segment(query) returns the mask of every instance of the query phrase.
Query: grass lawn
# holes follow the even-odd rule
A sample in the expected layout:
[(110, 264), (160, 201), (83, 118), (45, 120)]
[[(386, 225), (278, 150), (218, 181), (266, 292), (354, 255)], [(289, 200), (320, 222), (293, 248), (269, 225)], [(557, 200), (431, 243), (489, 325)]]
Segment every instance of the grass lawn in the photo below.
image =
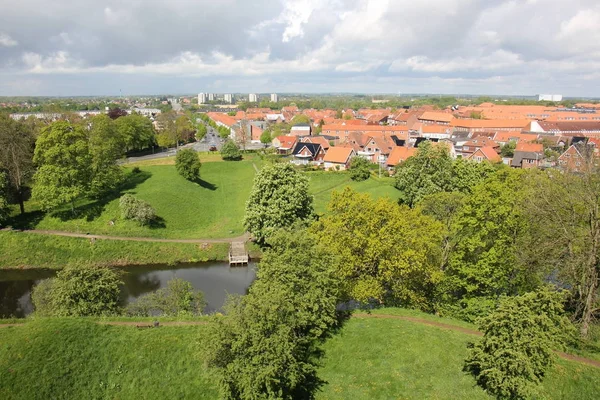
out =
[(324, 172), (318, 171), (316, 172), (308, 172), (305, 174), (309, 177), (310, 185), (310, 190), (314, 197), (314, 203), (315, 211), (319, 213), (325, 213), (333, 191), (341, 191), (347, 186), (359, 192), (368, 193), (375, 198), (384, 197), (388, 197), (395, 201), (399, 198), (399, 191), (393, 186), (394, 178), (380, 178), (372, 177), (367, 180), (360, 182), (351, 181), (349, 174), (345, 172)]
[(229, 246), (227, 243), (209, 244), (205, 246), (200, 244), (139, 242), (104, 240), (97, 240), (92, 245), (88, 239), (67, 237), (41, 235), (17, 232), (0, 232), (0, 269), (23, 268), (30, 267), (60, 269), (67, 265), (78, 265), (87, 264), (116, 266), (121, 265), (172, 264), (182, 262), (193, 262), (219, 260), (226, 260)]
[[(203, 346), (206, 341), (206, 326), (168, 327), (142, 330), (130, 327), (98, 325), (88, 319), (30, 319), (24, 326), (0, 328), (0, 399), (63, 398), (135, 398), (154, 399), (177, 398), (211, 399), (218, 398), (214, 377), (204, 366)], [(325, 353), (319, 375), (328, 382), (316, 398), (325, 399), (490, 399), (461, 368), (467, 343), (475, 337), (461, 333), (401, 320), (352, 318), (337, 335), (325, 342)], [(596, 399), (600, 382), (600, 369), (560, 360), (545, 379), (541, 395), (548, 399)], [(411, 316), (426, 318), (425, 314), (410, 312)]]
[[(223, 238), (239, 236), (244, 233), (242, 222), (246, 200), (249, 196), (255, 172), (252, 160), (251, 161), (225, 162), (203, 163), (201, 170), (202, 184), (197, 184), (186, 180), (177, 173), (174, 166), (141, 166), (141, 173), (132, 174), (131, 169), (127, 168), (127, 181), (121, 193), (130, 193), (148, 202), (155, 208), (159, 221), (155, 226), (142, 227), (135, 223), (121, 218), (120, 213), (118, 196), (99, 201), (84, 200), (77, 204), (77, 216), (74, 217), (69, 207), (47, 214), (32, 211), (24, 219), (17, 217), (12, 225), (45, 230), (53, 230), (121, 236), (130, 236), (185, 239), (202, 238)], [(31, 202), (25, 206), (27, 210), (35, 210), (36, 205)]]

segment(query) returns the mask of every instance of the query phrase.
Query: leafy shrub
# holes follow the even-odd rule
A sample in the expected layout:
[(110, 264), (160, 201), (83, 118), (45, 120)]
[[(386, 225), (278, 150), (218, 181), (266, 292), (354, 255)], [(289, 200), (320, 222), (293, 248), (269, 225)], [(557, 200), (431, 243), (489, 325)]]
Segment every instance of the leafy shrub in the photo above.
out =
[(45, 316), (94, 316), (118, 314), (120, 310), (121, 288), (123, 284), (118, 273), (114, 270), (109, 268), (93, 267), (66, 267), (57, 273), (56, 278), (40, 282), (33, 290), (32, 299), (36, 311)]
[(222, 160), (233, 161), (242, 160), (242, 155), (239, 148), (233, 140), (229, 139), (223, 144), (221, 150)]
[(357, 181), (362, 181), (367, 180), (370, 176), (370, 162), (362, 157), (354, 157), (351, 161), (349, 169), (350, 176), (352, 180)]
[(120, 199), (119, 203), (122, 215), (122, 218), (136, 221), (141, 225), (147, 225), (156, 219), (156, 213), (152, 206), (148, 203), (142, 200), (136, 198), (130, 194), (125, 194)]
[(129, 304), (126, 309), (126, 314), (137, 316), (150, 316), (154, 315), (173, 316), (177, 316), (182, 314), (201, 315), (206, 305), (203, 292), (194, 290), (190, 282), (177, 278), (168, 281), (166, 288), (159, 289), (155, 292), (146, 294), (138, 298), (136, 301)]
[(177, 152), (175, 163), (176, 168), (179, 174), (186, 179), (192, 181), (197, 181), (200, 177), (200, 171), (201, 163), (196, 152), (191, 149), (184, 149)]
[(472, 344), (465, 362), (465, 370), (471, 372), (484, 389), (502, 399), (526, 399), (536, 395), (537, 386), (542, 380), (546, 371), (552, 366), (555, 357), (553, 350), (557, 347), (561, 347), (570, 334), (574, 334), (574, 328), (563, 314), (563, 305), (564, 297), (562, 293), (553, 291), (548, 288), (542, 289), (519, 296), (503, 298), (495, 311), (481, 320), (480, 329), (484, 334), (483, 339), (476, 344)]

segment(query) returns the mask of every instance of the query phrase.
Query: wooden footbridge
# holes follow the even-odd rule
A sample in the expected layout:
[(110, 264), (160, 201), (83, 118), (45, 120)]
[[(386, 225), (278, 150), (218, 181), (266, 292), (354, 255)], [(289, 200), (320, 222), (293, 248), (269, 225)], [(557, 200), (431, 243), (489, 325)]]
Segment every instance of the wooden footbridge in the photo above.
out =
[(229, 255), (229, 262), (230, 266), (247, 265), (249, 261), (249, 255), (247, 251), (245, 246), (245, 242), (232, 242), (230, 246)]

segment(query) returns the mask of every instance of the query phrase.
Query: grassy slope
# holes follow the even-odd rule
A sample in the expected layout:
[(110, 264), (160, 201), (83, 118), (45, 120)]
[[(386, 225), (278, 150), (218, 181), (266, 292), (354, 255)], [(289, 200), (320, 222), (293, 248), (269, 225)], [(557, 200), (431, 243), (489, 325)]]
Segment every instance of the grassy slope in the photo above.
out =
[[(74, 219), (69, 210), (64, 209), (45, 216), (39, 221), (31, 224), (37, 229), (95, 233), (108, 235), (171, 238), (218, 238), (240, 236), (243, 232), (241, 221), (243, 217), (245, 202), (249, 195), (255, 173), (251, 160), (239, 162), (218, 162), (202, 164), (201, 175), (204, 182), (200, 185), (190, 182), (179, 176), (173, 166), (150, 166), (142, 167), (142, 173), (137, 175), (129, 174), (129, 188), (125, 190), (148, 202), (154, 207), (164, 226), (142, 227), (131, 221), (121, 219), (117, 197), (105, 203), (101, 202), (83, 202), (79, 204), (79, 217)], [(35, 204), (27, 204), (28, 208), (35, 208)], [(114, 220), (114, 226), (109, 222)]]
[[(205, 327), (165, 327), (141, 330), (129, 327), (100, 326), (85, 320), (30, 320), (24, 327), (0, 328), (0, 399), (55, 398), (217, 398), (214, 381), (203, 365), (203, 348)], [(461, 368), (466, 351), (466, 344), (473, 336), (399, 320), (354, 318), (349, 321), (336, 336), (327, 341), (320, 376), (328, 382), (317, 397), (321, 399), (386, 399), (395, 398), (418, 399), (490, 399)], [(546, 378), (542, 394), (549, 399), (595, 399), (600, 385), (600, 370), (561, 360)]]
[(12, 232), (0, 232), (0, 269), (7, 268), (33, 267), (48, 268), (61, 268), (67, 265), (93, 264), (102, 265), (121, 265), (168, 264), (182, 262), (190, 262), (220, 260), (226, 260), (229, 247), (227, 243), (212, 244), (205, 246), (199, 244), (135, 242), (99, 240), (92, 245), (88, 239), (53, 236), (46, 236), (33, 234)]

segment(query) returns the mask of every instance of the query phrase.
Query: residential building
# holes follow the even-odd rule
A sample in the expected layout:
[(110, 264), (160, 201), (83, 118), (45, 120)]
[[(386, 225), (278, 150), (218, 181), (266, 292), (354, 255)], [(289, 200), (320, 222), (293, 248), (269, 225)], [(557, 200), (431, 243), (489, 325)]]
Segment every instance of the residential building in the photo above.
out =
[(311, 126), (308, 124), (299, 124), (291, 127), (290, 131), (290, 135), (293, 136), (310, 136), (311, 134)]
[(257, 103), (258, 101), (258, 95), (256, 94), (249, 94), (249, 102), (253, 103)]
[(206, 102), (206, 100), (207, 98), (205, 93), (199, 93), (198, 96), (198, 103), (199, 105), (207, 103)]
[(473, 153), (466, 157), (466, 159), (474, 161), (480, 163), (485, 161), (494, 162), (498, 162), (502, 161), (500, 156), (493, 147), (489, 146), (485, 146), (476, 149)]
[(449, 113), (440, 112), (426, 111), (421, 114), (418, 118), (420, 122), (427, 125), (429, 124), (444, 125), (448, 125), (455, 119), (453, 115)]
[(542, 94), (538, 95), (538, 101), (547, 101), (558, 102), (562, 101), (563, 96), (559, 94)]
[(335, 169), (336, 170), (345, 170), (349, 167), (351, 158), (355, 155), (355, 151), (350, 147), (331, 147), (324, 156), (323, 160), (324, 164), (324, 168), (327, 170)]
[(329, 141), (324, 137), (319, 135), (320, 136), (309, 136), (301, 138), (300, 141), (304, 143), (316, 143), (320, 144), (324, 151), (328, 151), (331, 146), (330, 145)]
[(500, 145), (494, 141), (485, 137), (477, 137), (477, 138), (466, 142), (462, 145), (461, 152), (463, 158), (468, 158), (479, 149), (485, 147), (489, 147), (493, 149), (498, 155), (500, 152)]
[(215, 96), (214, 93), (208, 93), (208, 101), (213, 101), (215, 100)]
[(297, 141), (297, 137), (293, 136), (288, 136), (282, 135), (284, 136), (279, 136), (273, 139), (272, 143), (273, 147), (277, 149), (278, 154), (285, 155), (290, 154), (294, 147)]
[(224, 102), (226, 102), (232, 104), (233, 102), (233, 95), (231, 94), (224, 94)]
[(325, 152), (319, 143), (310, 143), (296, 142), (296, 143), (292, 151), (292, 154), (294, 158), (292, 162), (301, 165), (305, 165), (313, 163), (321, 163), (325, 155)]
[(278, 101), (278, 95), (274, 93), (270, 95), (270, 101), (274, 103), (277, 103)]
[(405, 161), (416, 153), (417, 149), (416, 148), (402, 147), (398, 146), (393, 148), (386, 161), (386, 166), (387, 164), (388, 169), (392, 169), (399, 164)]

